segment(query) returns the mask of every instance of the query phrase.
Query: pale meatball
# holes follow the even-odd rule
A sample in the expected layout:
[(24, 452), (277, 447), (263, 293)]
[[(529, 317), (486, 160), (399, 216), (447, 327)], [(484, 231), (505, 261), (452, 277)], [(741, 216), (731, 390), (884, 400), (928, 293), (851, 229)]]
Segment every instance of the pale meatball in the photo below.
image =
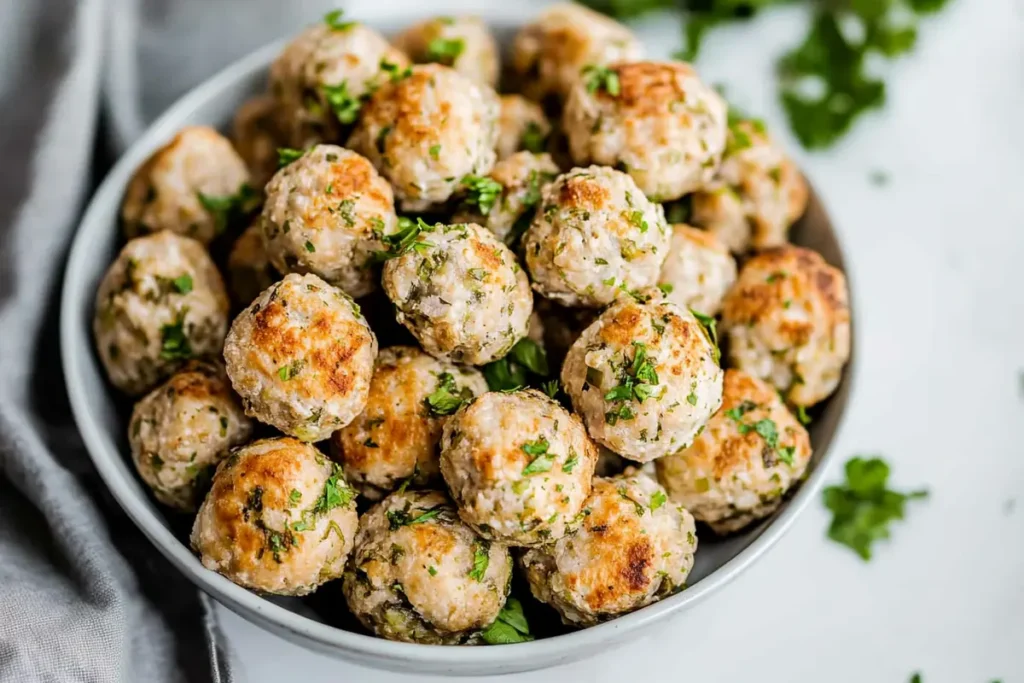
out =
[(254, 188), (262, 189), (278, 168), (278, 148), (285, 146), (285, 141), (277, 128), (275, 120), (275, 102), (269, 95), (259, 95), (244, 102), (236, 111), (232, 126), (232, 143), (249, 169), (251, 184)]
[(120, 390), (131, 395), (141, 395), (172, 374), (190, 358), (218, 354), (222, 348), (227, 326), (229, 302), (221, 276), (204, 247), (198, 241), (166, 231), (130, 240), (107, 271), (97, 290), (93, 328), (97, 350), (111, 383)]
[(812, 456), (811, 444), (806, 430), (788, 410), (773, 386), (738, 370), (728, 369), (725, 373), (722, 405), (690, 447), (655, 461), (658, 479), (664, 485), (672, 500), (691, 512), (698, 521), (705, 522), (718, 534), (733, 533), (770, 514), (778, 507), (787, 491), (800, 480)]
[(561, 382), (592, 438), (623, 457), (640, 462), (647, 462), (688, 446), (721, 404), (723, 374), (718, 362), (718, 350), (701, 323), (688, 311), (661, 297), (659, 290), (651, 289), (639, 295), (641, 300), (625, 297), (607, 309), (583, 333), (568, 352), (561, 373)]
[(225, 231), (234, 217), (252, 209), (253, 194), (249, 186), (251, 178), (245, 163), (226, 138), (210, 127), (196, 126), (182, 129), (172, 140), (152, 155), (136, 172), (129, 183), (121, 209), (124, 232), (128, 238), (166, 230), (194, 238), (206, 245)]
[(722, 300), (737, 279), (737, 265), (729, 250), (713, 234), (681, 224), (673, 226), (668, 256), (662, 269), (659, 285), (666, 294), (667, 298), (682, 307), (687, 308), (708, 316), (715, 316), (721, 309)]
[(684, 508), (669, 501), (664, 489), (648, 476), (640, 474), (613, 478), (595, 478), (592, 492), (585, 505), (580, 530), (550, 545), (527, 550), (520, 559), (531, 591), (536, 598), (554, 608), (566, 624), (585, 627), (638, 609), (681, 590), (693, 565), (697, 542), (694, 519)]
[(551, 96), (562, 99), (579, 78), (582, 70), (589, 65), (603, 65), (641, 59), (643, 55), (642, 45), (628, 28), (604, 15), (573, 3), (559, 3), (549, 8), (517, 33), (513, 46), (512, 68), (517, 77), (522, 93), (533, 100), (541, 100)]
[(547, 150), (549, 138), (552, 132), (552, 126), (540, 105), (520, 95), (513, 94), (501, 96), (500, 101), (499, 135), (497, 145), (497, 153), (499, 161), (523, 150), (539, 154)]
[(488, 176), (473, 181), (466, 196), (453, 218), (453, 223), (476, 223), (487, 228), (508, 245), (514, 245), (530, 225), (537, 206), (540, 202), (543, 188), (557, 176), (559, 169), (548, 154), (535, 154), (523, 151), (498, 162)]
[(580, 420), (544, 394), (534, 389), (514, 392), (490, 392), (471, 402), (446, 423), (441, 444), (441, 471), (461, 518), (483, 537), (512, 546), (534, 546), (557, 540), (573, 529), (589, 493), (598, 455)]
[(211, 478), (215, 467), (228, 453), (229, 449), (247, 441), (252, 434), (252, 424), (232, 392), (222, 368), (209, 363), (193, 362), (136, 403), (129, 423), (128, 435), (133, 461), (140, 476), (161, 503), (183, 511), (194, 511)]
[(753, 257), (741, 269), (737, 283), (725, 298), (721, 326), (727, 340), (730, 364), (747, 373), (770, 382), (794, 405), (811, 406), (827, 398), (837, 387), (851, 350), (847, 281), (842, 272), (826, 263), (820, 255), (808, 249), (788, 246), (769, 250)]
[(270, 67), (269, 89), (276, 106), (277, 125), (290, 147), (302, 149), (319, 142), (338, 142), (359, 116), (362, 106), (376, 88), (401, 72), (408, 64), (408, 59), (402, 52), (392, 47), (380, 33), (360, 23), (344, 21), (335, 11), (325, 16), (324, 20), (310, 27), (291, 41)]
[(487, 175), (495, 164), (499, 102), (493, 90), (441, 65), (421, 65), (413, 68), (408, 76), (382, 86), (366, 104), (362, 116), (346, 146), (368, 157), (391, 184), (403, 210), (420, 211), (448, 201), (466, 175)]
[(393, 40), (395, 47), (404, 51), (415, 63), (438, 63), (452, 68), (464, 76), (493, 88), (497, 85), (499, 74), (499, 50), (496, 40), (481, 18), (473, 16), (457, 17), (440, 17), (420, 22), (405, 30)]
[(436, 483), (439, 478), (439, 445), (444, 422), (465, 403), (488, 390), (486, 381), (479, 371), (438, 360), (415, 347), (398, 346), (382, 349), (378, 356), (365, 411), (350, 424), (333, 435), (332, 443), (349, 481), (369, 500), (378, 500), (405, 482), (420, 487)]
[(356, 493), (347, 485), (339, 466), (323, 456), (314, 446), (286, 437), (257, 441), (234, 450), (217, 469), (211, 490), (200, 507), (191, 534), (191, 544), (204, 566), (249, 589), (272, 594), (298, 596), (309, 594), (325, 582), (341, 577), (357, 531)]
[(280, 276), (270, 263), (265, 247), (259, 217), (255, 222), (241, 234), (233, 245), (228, 257), (227, 266), (228, 285), (234, 302), (238, 308), (246, 307), (264, 290), (278, 280)]
[(726, 103), (711, 87), (703, 83), (689, 64), (675, 62), (637, 62), (587, 70), (571, 92), (562, 118), (573, 161), (580, 165), (591, 163), (617, 167), (628, 173), (644, 193), (654, 201), (661, 202), (677, 199), (711, 182), (726, 145), (727, 117)]
[(649, 201), (629, 176), (610, 168), (593, 166), (585, 169), (578, 168), (560, 176), (543, 190), (541, 204), (523, 239), (525, 261), (537, 292), (566, 306), (598, 308), (611, 303), (620, 293), (655, 285), (668, 252), (669, 232), (662, 207)]
[(780, 246), (786, 243), (789, 229), (803, 214), (808, 200), (808, 189), (805, 181), (795, 164), (768, 135), (762, 122), (755, 120), (730, 120), (726, 151), (714, 180), (692, 196), (692, 222), (712, 232), (734, 252), (740, 253)]
[(502, 357), (527, 333), (533, 304), (532, 295), (527, 277), (516, 261), (514, 254), (489, 231), (475, 224), (425, 226), (422, 222), (423, 229), (417, 246), (388, 261), (383, 270), (383, 289), (395, 306), (397, 320), (410, 330), (426, 351), (436, 357), (455, 362), (482, 365)]
[(368, 630), (385, 639), (428, 644), (454, 645), (479, 642), (479, 632), (494, 622), (507, 597), (512, 571), (512, 560), (506, 547), (480, 538), (458, 518), (455, 508), (443, 493), (436, 491), (408, 491), (394, 493), (362, 515), (352, 559), (345, 573), (342, 587), (349, 609)]
[(353, 420), (365, 408), (377, 350), (377, 341), (356, 304), (341, 290), (312, 275), (290, 274), (264, 292), (236, 317), (228, 333), (224, 348), (227, 371), (235, 391), (241, 396), (247, 414), (303, 441), (321, 441)]
[(298, 159), (279, 170), (267, 185), (261, 223), (269, 260), (281, 272), (312, 273), (343, 290), (352, 297), (363, 297), (377, 287), (377, 276), (371, 258), (374, 253), (383, 249), (381, 238), (396, 231), (398, 222), (391, 188), (367, 159), (351, 151), (332, 145), (317, 145)]

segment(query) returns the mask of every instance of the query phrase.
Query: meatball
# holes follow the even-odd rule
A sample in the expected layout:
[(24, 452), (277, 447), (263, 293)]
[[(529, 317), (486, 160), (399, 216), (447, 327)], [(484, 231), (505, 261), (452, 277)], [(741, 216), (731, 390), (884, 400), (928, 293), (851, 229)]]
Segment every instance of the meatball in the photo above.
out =
[(499, 75), (499, 48), (493, 36), (482, 19), (474, 16), (458, 17), (440, 17), (420, 22), (405, 30), (394, 39), (395, 47), (404, 51), (415, 63), (438, 63), (452, 68), (464, 76), (492, 88), (496, 87)]
[(494, 621), (505, 602), (511, 578), (512, 562), (507, 547), (478, 538), (459, 518), (454, 507), (443, 493), (436, 491), (407, 491), (394, 493), (362, 515), (351, 562), (345, 572), (342, 588), (349, 608), (366, 628), (385, 639), (430, 644), (459, 644), (479, 642), (479, 632)]
[(172, 374), (190, 358), (218, 354), (222, 347), (227, 327), (229, 302), (221, 276), (203, 246), (193, 239), (164, 231), (129, 241), (106, 272), (96, 295), (93, 328), (98, 353), (112, 384), (129, 395), (141, 395)]
[(236, 240), (228, 256), (227, 267), (228, 283), (233, 300), (237, 307), (245, 307), (280, 277), (269, 261), (262, 235), (259, 217), (255, 222)]
[(249, 187), (250, 175), (245, 163), (228, 140), (214, 129), (204, 126), (183, 128), (171, 141), (152, 155), (136, 172), (129, 183), (121, 209), (124, 232), (129, 239), (136, 236), (166, 230), (194, 238), (206, 245), (225, 230), (234, 213), (249, 209), (253, 194)]
[(475, 223), (486, 227), (507, 244), (514, 245), (519, 239), (531, 222), (536, 207), (540, 202), (542, 189), (555, 178), (559, 170), (548, 154), (535, 154), (523, 151), (498, 162), (487, 177), (473, 181), (468, 193), (453, 218), (453, 223)]
[(661, 206), (649, 201), (628, 175), (609, 168), (593, 166), (585, 169), (575, 169), (560, 176), (543, 190), (541, 205), (523, 239), (525, 258), (535, 291), (566, 306), (597, 308), (610, 303), (622, 292), (656, 284), (668, 251), (669, 233)]
[(465, 224), (428, 226), (420, 221), (421, 234), (416, 246), (389, 260), (384, 267), (382, 284), (386, 293), (395, 306), (397, 320), (408, 328), (427, 352), (441, 359), (476, 365), (482, 365), (502, 357), (527, 333), (533, 302), (528, 280), (511, 251), (490, 232), (476, 224)]
[(249, 99), (240, 106), (234, 116), (232, 127), (232, 143), (248, 168), (253, 187), (262, 189), (276, 171), (278, 166), (278, 148), (283, 146), (284, 141), (275, 121), (275, 102), (269, 95), (261, 95)]
[(218, 467), (211, 490), (201, 506), (192, 529), (191, 544), (206, 568), (218, 572), (243, 587), (271, 594), (299, 596), (309, 594), (325, 582), (341, 577), (356, 535), (358, 523), (354, 491), (348, 487), (340, 468), (311, 445), (286, 437), (256, 441), (236, 449)]
[(513, 546), (535, 546), (561, 538), (572, 529), (589, 493), (597, 459), (597, 449), (588, 436), (580, 420), (544, 394), (532, 389), (509, 393), (492, 391), (472, 401), (446, 423), (441, 443), (441, 471), (462, 520), (487, 539)]
[(685, 581), (693, 565), (697, 542), (693, 517), (682, 507), (669, 502), (664, 489), (648, 476), (640, 474), (613, 478), (595, 478), (592, 492), (586, 502), (579, 531), (548, 545), (527, 550), (520, 559), (531, 591), (536, 598), (554, 608), (567, 625), (588, 626), (640, 608), (685, 588)]
[(730, 364), (751, 375), (770, 382), (795, 406), (811, 406), (827, 398), (839, 383), (843, 368), (850, 356), (850, 318), (846, 280), (842, 272), (826, 263), (820, 255), (808, 249), (789, 246), (766, 251), (751, 258), (742, 268), (737, 282), (723, 302), (722, 330), (727, 339)]
[(343, 21), (337, 11), (328, 14), (323, 21), (307, 29), (288, 44), (270, 67), (270, 92), (276, 104), (277, 126), (290, 146), (301, 149), (320, 142), (337, 142), (358, 117), (363, 104), (373, 91), (408, 65), (408, 59), (402, 52), (392, 47), (380, 33), (360, 23)]
[(662, 269), (659, 286), (666, 292), (667, 298), (682, 307), (691, 309), (707, 316), (714, 316), (720, 311), (722, 300), (737, 278), (737, 265), (729, 250), (712, 234), (683, 224), (671, 226), (672, 235), (667, 258)]
[(267, 186), (261, 225), (269, 259), (280, 272), (314, 273), (354, 297), (363, 297), (376, 288), (377, 282), (371, 259), (372, 254), (383, 249), (380, 237), (396, 231), (398, 222), (391, 188), (366, 158), (335, 145), (317, 145), (298, 159), (279, 170)]
[(762, 122), (755, 120), (730, 120), (725, 156), (713, 181), (692, 196), (692, 219), (694, 223), (712, 232), (735, 253), (743, 253), (751, 249), (759, 250), (784, 245), (790, 227), (804, 212), (808, 199), (808, 188), (796, 165), (768, 135)]
[(646, 195), (656, 202), (673, 200), (700, 188), (711, 180), (726, 146), (727, 114), (725, 101), (710, 87), (704, 84), (688, 64), (676, 62), (639, 62), (586, 70), (571, 92), (562, 118), (573, 161), (580, 165), (591, 163), (617, 167), (627, 172)]
[(241, 396), (247, 414), (303, 441), (321, 441), (353, 420), (365, 408), (377, 350), (377, 340), (355, 303), (345, 293), (314, 275), (290, 274), (264, 292), (236, 317), (228, 333), (224, 348), (227, 371), (236, 392)]
[(496, 160), (497, 122), (500, 107), (497, 96), (488, 86), (480, 84), (444, 66), (431, 64), (414, 67), (409, 75), (381, 87), (368, 102), (347, 146), (368, 157), (391, 184), (403, 210), (422, 211), (447, 201), (467, 175), (484, 175), (490, 172)]
[(136, 403), (129, 424), (129, 441), (133, 461), (140, 476), (161, 503), (183, 511), (195, 511), (216, 466), (228, 453), (229, 449), (247, 441), (252, 433), (252, 426), (231, 390), (221, 367), (207, 363), (193, 361), (163, 384)]
[(523, 150), (539, 154), (548, 148), (548, 140), (552, 132), (552, 127), (541, 106), (520, 95), (501, 95), (500, 105), (499, 132), (497, 146), (498, 161), (511, 157), (516, 152)]
[(725, 373), (722, 405), (690, 447), (655, 461), (658, 479), (664, 485), (672, 500), (690, 511), (698, 521), (705, 522), (719, 535), (735, 532), (773, 512), (780, 504), (784, 495), (802, 476), (813, 453), (807, 432), (788, 410), (773, 387), (769, 384), (738, 370), (728, 369)]
[(378, 500), (407, 480), (416, 487), (435, 483), (439, 474), (439, 445), (443, 423), (466, 401), (487, 391), (487, 383), (479, 371), (440, 361), (414, 347), (398, 346), (382, 349), (377, 359), (366, 408), (356, 420), (333, 435), (332, 441), (347, 478), (367, 499)]
[(601, 66), (623, 61), (635, 61), (643, 57), (642, 45), (628, 28), (604, 15), (573, 3), (559, 3), (549, 8), (518, 32), (514, 40), (511, 66), (520, 83), (522, 93), (533, 100), (542, 100), (549, 96), (564, 97), (579, 78), (583, 68), (589, 65)]
[(718, 350), (701, 323), (688, 311), (661, 297), (659, 290), (653, 289), (639, 294), (640, 300), (625, 297), (604, 311), (593, 324), (584, 331), (568, 352), (561, 373), (561, 382), (576, 411), (583, 419), (592, 438), (623, 457), (639, 462), (647, 462), (689, 445), (721, 403), (722, 371), (718, 363)]

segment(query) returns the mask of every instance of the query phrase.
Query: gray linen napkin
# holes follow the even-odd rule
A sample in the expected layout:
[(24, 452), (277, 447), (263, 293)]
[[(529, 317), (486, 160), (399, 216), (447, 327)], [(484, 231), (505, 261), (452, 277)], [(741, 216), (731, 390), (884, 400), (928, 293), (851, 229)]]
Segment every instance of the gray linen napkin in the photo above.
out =
[[(110, 160), (98, 150), (118, 153), (160, 109), (198, 80), (283, 29), (271, 9), (260, 15), (252, 3), (180, 0), (4, 0), (0, 2), (0, 346), (0, 622), (0, 682), (85, 681), (101, 682), (237, 681), (213, 620), (212, 606), (163, 559), (117, 507), (93, 469), (70, 416), (59, 359), (56, 304), (68, 246), (84, 201)], [(248, 25), (235, 25), (229, 17), (249, 16)], [(289, 3), (261, 2), (256, 5), (288, 7)]]

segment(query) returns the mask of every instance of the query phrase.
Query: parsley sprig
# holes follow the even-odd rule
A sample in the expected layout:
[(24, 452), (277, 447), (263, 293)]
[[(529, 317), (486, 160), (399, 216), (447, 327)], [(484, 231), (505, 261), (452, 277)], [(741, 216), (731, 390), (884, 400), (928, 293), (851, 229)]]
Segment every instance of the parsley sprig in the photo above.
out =
[(482, 639), (488, 644), (493, 645), (512, 644), (530, 641), (534, 639), (531, 633), (520, 602), (515, 597), (509, 597), (505, 605), (501, 610), (495, 622), (481, 632)]
[(863, 457), (857, 456), (847, 461), (845, 468), (846, 481), (842, 484), (828, 487), (823, 491), (824, 504), (834, 515), (828, 531), (829, 538), (854, 550), (863, 560), (868, 561), (872, 556), (872, 544), (890, 537), (889, 527), (892, 521), (904, 519), (907, 501), (927, 498), (928, 493), (925, 489), (907, 493), (889, 490), (887, 486), (890, 470), (888, 464), (879, 457)]
[(400, 256), (412, 250), (420, 252), (429, 247), (434, 245), (427, 241), (420, 239), (423, 234), (435, 231), (439, 225), (428, 225), (422, 218), (418, 218), (414, 221), (406, 217), (400, 217), (398, 224), (399, 230), (389, 235), (385, 235), (375, 230), (375, 236), (385, 245), (385, 250), (374, 251), (370, 262), (379, 263)]
[(459, 388), (453, 375), (446, 372), (438, 375), (438, 382), (434, 391), (423, 400), (429, 412), (435, 416), (445, 416), (453, 414), (466, 403), (473, 398), (473, 392), (467, 387)]
[(486, 176), (479, 176), (467, 175), (461, 180), (463, 187), (467, 190), (465, 202), (470, 205), (476, 205), (483, 216), (488, 215), (503, 191), (503, 186), (498, 182)]

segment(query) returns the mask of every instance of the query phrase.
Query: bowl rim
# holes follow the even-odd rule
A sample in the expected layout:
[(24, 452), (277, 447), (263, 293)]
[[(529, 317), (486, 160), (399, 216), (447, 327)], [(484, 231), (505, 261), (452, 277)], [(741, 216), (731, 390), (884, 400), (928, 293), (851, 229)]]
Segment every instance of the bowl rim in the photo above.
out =
[[(241, 615), (256, 613), (261, 619), (309, 640), (323, 648), (410, 664), (422, 663), (456, 667), (478, 665), (501, 666), (532, 657), (551, 660), (562, 659), (569, 652), (612, 639), (615, 633), (633, 631), (704, 601), (740, 574), (777, 543), (820, 490), (831, 453), (829, 449), (846, 422), (846, 406), (854, 386), (855, 334), (853, 297), (850, 302), (851, 353), (835, 398), (842, 401), (834, 430), (819, 448), (824, 451), (818, 464), (776, 514), (768, 519), (754, 540), (731, 559), (682, 592), (596, 626), (538, 640), (500, 647), (456, 647), (396, 642), (335, 627), (288, 610), (210, 570), (161, 521), (151, 505), (133, 493), (116, 461), (124, 458), (117, 447), (112, 447), (98, 420), (94, 418), (81, 369), (82, 313), (74, 287), (87, 283), (87, 240), (111, 205), (118, 206), (128, 178), (158, 144), (172, 136), (187, 113), (220, 96), (226, 90), (265, 70), (284, 44), (284, 38), (244, 56), (185, 94), (158, 117), (118, 160), (97, 189), (81, 219), (69, 253), (61, 295), (60, 322), (61, 359), (73, 416), (94, 466), (119, 505), (161, 554), (198, 588)], [(846, 256), (834, 224), (830, 220), (839, 255)], [(849, 282), (849, 271), (844, 262), (840, 266)], [(91, 334), (87, 331), (85, 340), (91, 350)]]

